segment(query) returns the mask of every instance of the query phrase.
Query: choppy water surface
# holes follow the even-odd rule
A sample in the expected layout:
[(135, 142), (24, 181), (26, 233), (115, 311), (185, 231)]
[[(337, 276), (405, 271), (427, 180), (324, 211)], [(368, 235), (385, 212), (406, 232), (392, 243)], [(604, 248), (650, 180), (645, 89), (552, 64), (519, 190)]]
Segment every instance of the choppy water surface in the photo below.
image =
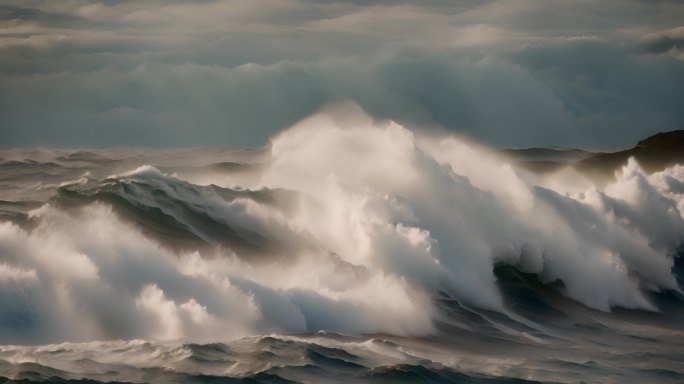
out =
[(0, 152), (0, 377), (27, 382), (87, 379), (102, 382), (168, 383), (259, 382), (409, 382), (522, 383), (526, 382), (677, 383), (684, 381), (684, 313), (682, 243), (684, 236), (684, 165), (648, 175), (632, 160), (607, 185), (598, 185), (570, 169), (542, 177), (518, 169), (499, 155), (456, 138), (427, 138), (393, 124), (362, 122), (346, 128), (323, 116), (316, 116), (276, 136), (265, 149), (240, 151), (216, 149), (163, 150), (71, 150), (19, 149)]

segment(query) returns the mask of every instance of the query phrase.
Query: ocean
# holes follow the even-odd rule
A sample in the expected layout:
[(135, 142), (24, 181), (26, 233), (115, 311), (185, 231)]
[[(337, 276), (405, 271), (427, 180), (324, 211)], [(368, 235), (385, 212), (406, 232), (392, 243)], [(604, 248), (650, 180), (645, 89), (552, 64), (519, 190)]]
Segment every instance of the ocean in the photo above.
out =
[(187, 149), (7, 149), (0, 156), (0, 382), (131, 383), (684, 383), (684, 250), (684, 165), (674, 166), (649, 175), (632, 159), (608, 182), (598, 182), (570, 168), (542, 176), (521, 169), (495, 151), (460, 138), (425, 136), (389, 122), (349, 129), (315, 119), (279, 133), (262, 149), (195, 148)]

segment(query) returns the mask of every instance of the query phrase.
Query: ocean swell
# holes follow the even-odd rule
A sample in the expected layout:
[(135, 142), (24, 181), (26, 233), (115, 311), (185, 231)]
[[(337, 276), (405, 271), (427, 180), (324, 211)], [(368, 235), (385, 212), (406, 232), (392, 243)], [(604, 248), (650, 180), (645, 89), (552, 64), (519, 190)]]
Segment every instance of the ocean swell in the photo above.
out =
[[(75, 156), (77, 166), (61, 153), (48, 158), (54, 175), (39, 186), (34, 181), (35, 164), (31, 162), (24, 181), (17, 160), (12, 160), (11, 177), (1, 179), (2, 188), (24, 198), (1, 206), (0, 240), (0, 343), (25, 343), (133, 339), (216, 341), (269, 333), (297, 333), (320, 330), (352, 334), (435, 335), (449, 317), (442, 304), (449, 299), (461, 311), (489, 311), (509, 321), (510, 328), (543, 333), (543, 328), (511, 307), (495, 269), (504, 266), (536, 279), (540, 286), (590, 308), (605, 311), (621, 308), (660, 311), (652, 293), (666, 292), (681, 298), (681, 288), (672, 270), (684, 236), (684, 166), (675, 166), (654, 174), (647, 174), (631, 159), (608, 185), (598, 186), (579, 176), (568, 183), (567, 175), (537, 176), (516, 168), (491, 151), (457, 137), (426, 137), (391, 122), (374, 122), (360, 114), (354, 119), (339, 119), (321, 113), (273, 137), (267, 150), (250, 158), (218, 152), (189, 168), (188, 162), (202, 150), (159, 153), (157, 167), (144, 163), (151, 159), (135, 152), (125, 161), (130, 170), (122, 171), (104, 156)], [(452, 326), (468, 328), (468, 323), (453, 321)], [(210, 164), (234, 164), (226, 168)]]

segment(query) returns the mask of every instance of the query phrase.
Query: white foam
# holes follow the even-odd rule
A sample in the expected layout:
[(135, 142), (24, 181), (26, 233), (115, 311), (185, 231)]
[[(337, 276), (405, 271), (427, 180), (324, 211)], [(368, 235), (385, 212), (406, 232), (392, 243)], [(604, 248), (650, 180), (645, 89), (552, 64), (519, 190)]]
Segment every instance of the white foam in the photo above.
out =
[[(616, 306), (656, 310), (643, 293), (648, 290), (678, 289), (671, 272), (674, 251), (684, 238), (684, 167), (677, 166), (649, 176), (632, 159), (605, 189), (592, 185), (581, 191), (568, 183), (567, 175), (538, 182), (524, 175), (484, 148), (454, 137), (423, 137), (392, 122), (375, 122), (347, 110), (345, 119), (321, 113), (272, 138), (270, 162), (257, 169), (248, 188), (283, 188), (298, 192), (298, 199), (286, 208), (240, 198), (230, 201), (147, 165), (114, 177), (148, 183), (220, 222), (232, 223), (297, 246), (296, 255), (254, 263), (230, 254), (208, 259), (198, 253), (177, 255), (161, 248), (131, 225), (120, 222), (106, 205), (93, 204), (75, 216), (47, 205), (29, 214), (39, 225), (30, 232), (8, 223), (0, 223), (0, 305), (3, 309), (0, 342), (43, 342), (135, 338), (218, 340), (271, 332), (298, 332), (317, 329), (354, 333), (384, 332), (405, 335), (421, 335), (433, 332), (434, 295), (441, 290), (470, 305), (493, 310), (505, 310), (492, 268), (500, 261), (538, 275), (543, 282), (563, 281), (563, 294), (590, 307), (607, 311)], [(154, 205), (154, 197), (149, 195), (141, 203)]]

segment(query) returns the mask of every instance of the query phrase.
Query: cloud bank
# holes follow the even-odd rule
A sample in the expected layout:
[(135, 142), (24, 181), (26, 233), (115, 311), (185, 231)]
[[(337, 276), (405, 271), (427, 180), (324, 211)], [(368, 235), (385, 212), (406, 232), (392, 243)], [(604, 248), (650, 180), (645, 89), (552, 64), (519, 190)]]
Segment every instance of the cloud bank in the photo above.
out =
[(683, 128), (684, 114), (680, 106), (684, 98), (684, 63), (681, 59), (681, 22), (684, 18), (684, 5), (667, 1), (581, 1), (577, 2), (512, 0), (437, 2), (350, 2), (289, 0), (276, 3), (257, 1), (69, 1), (32, 0), (0, 5), (0, 146), (194, 146), (223, 145), (236, 147), (264, 145), (268, 138), (333, 101), (351, 99), (376, 118), (386, 118), (428, 130), (461, 132), (494, 146), (574, 145), (592, 148), (629, 145), (651, 133)]

